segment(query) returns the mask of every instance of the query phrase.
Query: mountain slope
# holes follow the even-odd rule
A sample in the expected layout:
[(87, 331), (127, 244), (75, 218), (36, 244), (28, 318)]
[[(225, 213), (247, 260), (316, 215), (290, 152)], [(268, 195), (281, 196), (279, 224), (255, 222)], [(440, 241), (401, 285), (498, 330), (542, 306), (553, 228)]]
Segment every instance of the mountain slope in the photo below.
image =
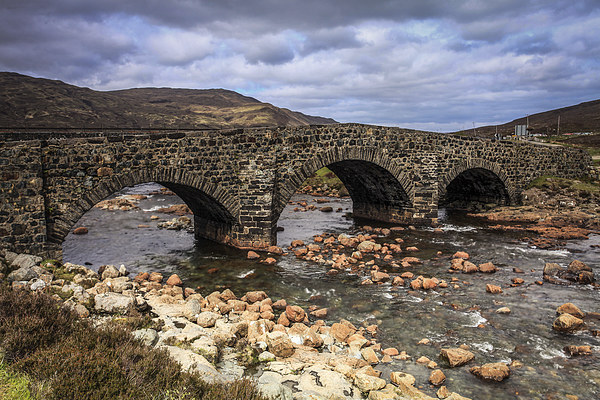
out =
[(70, 85), (60, 81), (31, 77), (15, 73), (0, 72), (0, 127), (29, 128), (146, 128), (197, 129), (210, 128), (215, 129), (287, 125), (292, 126), (335, 123), (333, 119), (310, 116), (271, 105), (229, 90), (219, 89), (198, 90), (194, 89), (142, 88), (102, 92)]
[[(560, 116), (560, 133), (579, 132), (600, 132), (600, 100), (594, 100), (576, 105), (529, 115), (529, 125), (532, 133), (538, 133), (546, 135), (555, 135), (557, 132), (559, 114)], [(525, 125), (527, 122), (527, 117), (523, 117), (501, 125), (497, 126), (498, 132), (504, 136), (514, 134), (515, 129), (515, 125)], [(496, 126), (485, 126), (476, 128), (475, 136), (493, 137), (496, 131)], [(470, 136), (474, 135), (473, 129), (459, 132)]]

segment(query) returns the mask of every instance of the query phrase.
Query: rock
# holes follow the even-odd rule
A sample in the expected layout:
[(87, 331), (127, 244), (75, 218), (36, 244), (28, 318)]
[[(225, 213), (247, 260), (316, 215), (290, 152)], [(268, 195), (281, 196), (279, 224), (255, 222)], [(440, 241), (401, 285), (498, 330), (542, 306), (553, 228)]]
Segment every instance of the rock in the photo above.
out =
[(467, 253), (463, 251), (458, 251), (451, 257), (454, 258), (461, 258), (465, 260), (467, 260), (470, 258), (468, 253)]
[(405, 282), (403, 278), (399, 276), (395, 276), (392, 281), (392, 285), (395, 286), (402, 286), (406, 283)]
[(219, 350), (215, 342), (212, 337), (205, 336), (201, 336), (192, 342), (190, 346), (192, 350), (206, 358), (210, 362), (214, 364), (218, 361), (219, 355)]
[(494, 273), (497, 271), (497, 267), (492, 263), (491, 262), (487, 262), (487, 263), (480, 264), (478, 268), (480, 272), (485, 273)]
[(294, 349), (293, 344), (287, 334), (279, 331), (271, 332), (266, 334), (266, 340), (269, 351), (278, 357), (289, 357), (294, 353)]
[(322, 212), (333, 212), (333, 208), (330, 206), (325, 206), (318, 209)]
[(132, 295), (119, 294), (121, 293), (108, 292), (110, 293), (99, 294), (94, 297), (94, 306), (96, 310), (100, 312), (113, 313), (124, 313), (135, 306), (135, 299)]
[(324, 368), (319, 365), (315, 365), (305, 369), (298, 379), (298, 384), (296, 388), (300, 392), (295, 396), (304, 394), (307, 396), (299, 398), (306, 399), (353, 399), (358, 397), (352, 395), (354, 391), (352, 386), (341, 373)]
[(428, 290), (433, 289), (437, 287), (437, 284), (436, 279), (426, 278), (425, 277), (422, 281), (422, 287), (424, 290)]
[(103, 267), (105, 268), (100, 267), (102, 270), (101, 275), (101, 279), (104, 280), (110, 278), (116, 278), (120, 276), (119, 270), (113, 265), (107, 265)]
[(21, 267), (16, 270), (12, 271), (6, 278), (8, 282), (21, 281), (27, 281), (38, 278), (39, 276), (32, 267)]
[(557, 308), (556, 312), (560, 315), (561, 314), (569, 314), (575, 317), (582, 319), (585, 317), (585, 314), (576, 306), (572, 303), (565, 303)]
[(378, 390), (383, 389), (386, 385), (386, 381), (383, 379), (365, 374), (365, 373), (360, 372), (355, 374), (354, 379), (354, 384), (358, 387), (360, 391), (366, 393), (374, 390)]
[(392, 372), (390, 375), (390, 379), (394, 384), (399, 385), (403, 384), (409, 386), (413, 386), (416, 381), (415, 377), (412, 375), (407, 373), (401, 372)]
[(581, 328), (583, 324), (583, 320), (573, 316), (565, 313), (556, 318), (552, 326), (554, 330), (562, 332), (573, 332)]
[(490, 284), (486, 284), (486, 291), (489, 293), (494, 294), (498, 294), (503, 293), (503, 292), (500, 286)]
[(245, 296), (248, 302), (248, 303), (254, 303), (259, 302), (267, 298), (267, 294), (263, 291), (254, 291), (250, 292), (247, 292)]
[(449, 390), (448, 390), (446, 386), (442, 386), (437, 390), (436, 395), (437, 395), (439, 399), (444, 399), (448, 398), (451, 394)]
[(553, 263), (546, 263), (543, 270), (543, 275), (548, 276), (556, 276), (561, 272), (563, 271), (563, 267), (562, 269), (559, 264)]
[(80, 304), (76, 304), (73, 310), (77, 315), (78, 317), (82, 318), (86, 318), (90, 316), (90, 312), (89, 311), (84, 305)]
[(140, 329), (132, 332), (132, 336), (136, 339), (140, 341), (144, 344), (148, 346), (153, 346), (158, 340), (158, 336), (157, 332), (153, 329)]
[(264, 363), (274, 361), (276, 360), (276, 356), (270, 352), (268, 351), (263, 351), (263, 352), (259, 354), (258, 358), (259, 362)]
[(371, 278), (372, 282), (383, 282), (388, 281), (390, 277), (389, 274), (383, 272), (377, 271), (371, 271)]
[(376, 354), (372, 347), (368, 347), (361, 350), (361, 354), (364, 360), (368, 362), (368, 363), (372, 365), (377, 364), (379, 363), (379, 359)]
[(259, 257), (261, 256), (257, 253), (253, 251), (248, 251), (247, 255), (247, 259), (253, 260), (261, 258)]
[(439, 386), (445, 382), (446, 378), (445, 374), (439, 369), (436, 369), (431, 372), (429, 379), (429, 381), (432, 385), (436, 386)]
[(587, 271), (583, 271), (578, 274), (578, 275), (576, 280), (581, 284), (590, 284), (594, 282), (595, 281), (595, 277), (593, 272)]
[(331, 327), (329, 334), (335, 339), (340, 342), (345, 342), (356, 330), (350, 327), (345, 324), (338, 323), (334, 323)]
[(305, 245), (303, 241), (301, 240), (293, 240), (291, 243), (291, 247), (295, 248), (296, 247), (300, 247)]
[(151, 282), (161, 283), (163, 279), (163, 275), (157, 272), (151, 272), (148, 279)]
[(29, 287), (31, 291), (35, 291), (44, 289), (47, 285), (43, 280), (35, 278), (36, 279), (31, 280), (30, 286)]
[(566, 346), (562, 349), (571, 356), (591, 355), (592, 354), (592, 350), (591, 346), (585, 345), (581, 346), (569, 345), (570, 346)]
[(197, 373), (205, 380), (209, 382), (221, 382), (224, 380), (223, 376), (219, 373), (211, 363), (206, 360), (203, 356), (196, 353), (191, 350), (187, 350), (176, 346), (160, 346), (168, 351), (171, 357), (179, 363), (184, 371), (193, 372)]
[(448, 361), (451, 368), (457, 367), (466, 364), (474, 358), (474, 354), (470, 351), (459, 348), (451, 348), (447, 349), (442, 349), (439, 356)]
[(202, 327), (206, 328), (213, 327), (215, 324), (217, 320), (221, 318), (221, 315), (210, 311), (206, 311), (202, 312), (198, 315), (196, 323)]
[(508, 366), (504, 363), (490, 363), (480, 366), (472, 367), (469, 371), (474, 375), (481, 379), (495, 381), (499, 382), (509, 377), (510, 375), (510, 370)]
[(573, 274), (577, 275), (585, 271), (592, 272), (592, 270), (589, 266), (582, 262), (577, 260), (574, 260), (569, 264), (567, 268), (567, 272)]
[(508, 314), (512, 311), (507, 307), (502, 307), (494, 311), (498, 314)]
[(7, 263), (10, 263), (11, 269), (32, 268), (37, 265), (42, 261), (42, 258), (37, 256), (26, 254), (19, 254), (14, 258), (8, 255), (6, 257), (5, 255)]
[(357, 250), (359, 251), (367, 253), (375, 251), (377, 245), (374, 241), (366, 240), (357, 245)]
[(326, 317), (328, 313), (328, 308), (320, 308), (322, 309), (317, 309), (311, 312), (310, 311), (310, 315), (316, 318), (322, 319)]
[(111, 288), (111, 291), (118, 293), (122, 293), (125, 291), (133, 288), (133, 284), (128, 277), (119, 277), (115, 278), (110, 278), (106, 279), (104, 283)]
[(300, 322), (304, 321), (306, 315), (304, 311), (301, 307), (297, 306), (287, 306), (286, 309), (285, 313), (287, 318), (291, 323)]
[(522, 278), (514, 277), (516, 278), (512, 278), (512, 280), (510, 280), (514, 283), (512, 284), (519, 285), (524, 283), (524, 281)]
[(88, 233), (88, 228), (86, 227), (78, 227), (73, 230), (73, 234), (78, 235), (83, 235)]
[(166, 283), (167, 285), (176, 286), (182, 286), (183, 284), (182, 280), (181, 280), (177, 274), (173, 274), (167, 279)]
[(464, 261), (461, 269), (463, 273), (473, 273), (478, 272), (478, 266), (473, 263), (469, 261)]
[(277, 261), (276, 259), (271, 257), (267, 257), (263, 262), (268, 265), (272, 265), (276, 263)]

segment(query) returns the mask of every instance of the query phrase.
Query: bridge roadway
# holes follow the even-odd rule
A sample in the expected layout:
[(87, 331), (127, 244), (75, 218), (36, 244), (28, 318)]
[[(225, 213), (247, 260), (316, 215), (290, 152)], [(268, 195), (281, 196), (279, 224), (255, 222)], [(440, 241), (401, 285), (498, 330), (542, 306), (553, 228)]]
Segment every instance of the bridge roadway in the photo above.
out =
[(11, 131), (0, 133), (0, 247), (60, 258), (62, 241), (84, 213), (104, 198), (125, 187), (147, 182), (158, 182), (178, 194), (193, 210), (196, 235), (237, 247), (261, 249), (276, 243), (276, 222), (291, 197), (305, 180), (326, 165), (344, 182), (353, 201), (353, 214), (358, 217), (402, 224), (436, 224), (438, 205), (459, 200), (473, 200), (506, 204), (518, 204), (522, 192), (534, 178), (544, 175), (572, 178), (588, 175), (592, 163), (590, 156), (582, 150), (551, 147), (522, 142), (488, 140), (397, 128), (352, 124), (336, 124), (319, 126), (263, 128), (215, 131), (121, 131), (113, 130), (77, 131), (73, 130)]

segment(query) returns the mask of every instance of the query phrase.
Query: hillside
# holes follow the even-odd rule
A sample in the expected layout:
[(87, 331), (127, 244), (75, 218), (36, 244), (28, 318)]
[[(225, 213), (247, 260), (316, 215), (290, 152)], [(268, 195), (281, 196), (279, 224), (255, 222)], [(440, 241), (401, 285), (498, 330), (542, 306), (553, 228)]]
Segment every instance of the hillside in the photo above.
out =
[(268, 126), (294, 126), (335, 123), (334, 119), (311, 116), (274, 106), (240, 94), (236, 92), (222, 89), (199, 89), (141, 88), (112, 91), (99, 91), (70, 85), (60, 81), (37, 78), (9, 72), (0, 72), (0, 128), (147, 128), (196, 129), (211, 128), (215, 129)]
[[(529, 115), (529, 125), (532, 133), (537, 133), (545, 135), (556, 135), (557, 131), (558, 118), (560, 114), (560, 134), (575, 132), (595, 132), (600, 133), (600, 100), (594, 100), (576, 105)], [(513, 134), (515, 129), (515, 125), (526, 125), (526, 116), (498, 126), (498, 132), (504, 136)], [(496, 131), (496, 126), (476, 127), (475, 135), (481, 137), (493, 137)], [(470, 136), (474, 135), (473, 129), (459, 132), (455, 132)]]

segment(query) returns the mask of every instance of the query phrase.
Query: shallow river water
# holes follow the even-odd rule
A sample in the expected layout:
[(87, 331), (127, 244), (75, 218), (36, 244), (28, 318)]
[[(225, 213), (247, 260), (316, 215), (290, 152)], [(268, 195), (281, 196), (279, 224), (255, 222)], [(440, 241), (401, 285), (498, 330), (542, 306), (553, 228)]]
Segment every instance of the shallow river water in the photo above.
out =
[[(591, 246), (600, 244), (600, 236), (592, 235), (589, 240), (569, 242), (566, 249), (553, 251), (528, 248), (518, 235), (503, 232), (491, 231), (475, 221), (458, 216), (446, 216), (441, 225), (444, 233), (436, 233), (430, 228), (400, 231), (380, 240), (389, 243), (396, 237), (403, 238), (402, 248), (415, 245), (420, 251), (400, 254), (419, 257), (424, 263), (397, 272), (411, 271), (417, 275), (432, 276), (449, 281), (453, 276), (461, 279), (460, 288), (414, 293), (407, 288), (384, 285), (360, 286), (362, 277), (347, 272), (328, 277), (326, 266), (299, 260), (292, 254), (280, 257), (275, 265), (268, 266), (246, 259), (246, 252), (206, 241), (195, 241), (193, 234), (183, 231), (159, 230), (149, 216), (157, 215), (166, 221), (174, 216), (156, 213), (156, 208), (183, 203), (176, 196), (153, 195), (139, 202), (140, 211), (107, 211), (93, 208), (79, 221), (78, 226), (88, 226), (89, 234), (79, 236), (69, 234), (63, 246), (63, 261), (90, 265), (96, 271), (101, 264), (125, 264), (131, 272), (150, 271), (179, 274), (187, 286), (199, 288), (202, 295), (229, 287), (239, 296), (250, 290), (263, 290), (274, 300), (285, 298), (288, 303), (306, 307), (313, 305), (330, 308), (326, 321), (330, 324), (344, 317), (357, 325), (377, 323), (379, 327), (378, 338), (383, 347), (396, 347), (412, 356), (412, 361), (397, 361), (376, 366), (386, 374), (395, 369), (413, 374), (424, 391), (435, 397), (435, 389), (428, 384), (429, 370), (413, 361), (424, 355), (444, 366), (438, 357), (441, 348), (468, 344), (476, 359), (466, 366), (452, 369), (443, 367), (448, 388), (474, 400), (493, 399), (565, 399), (568, 394), (583, 399), (600, 399), (600, 338), (585, 332), (566, 335), (551, 330), (556, 308), (566, 302), (572, 302), (585, 312), (600, 312), (600, 291), (588, 285), (559, 286), (545, 283), (541, 286), (533, 283), (541, 279), (545, 262), (555, 262), (565, 266), (574, 259), (579, 259), (593, 268), (598, 277), (600, 270), (600, 248)], [(327, 233), (355, 235), (361, 232), (352, 220), (343, 216), (352, 209), (351, 199), (332, 199), (329, 205), (344, 212), (323, 213), (319, 211), (293, 212), (293, 206), (286, 207), (278, 223), (285, 230), (278, 233), (278, 244), (285, 248), (296, 238), (311, 244), (313, 235)], [(511, 370), (511, 377), (501, 383), (483, 382), (468, 372), (468, 367), (491, 362), (507, 362), (522, 361), (523, 367)], [(491, 261), (500, 269), (496, 274), (450, 274), (450, 255), (459, 250), (468, 252), (475, 264)], [(569, 358), (562, 350), (565, 345), (592, 345), (595, 355)], [(121, 194), (147, 194), (158, 189), (154, 183), (125, 189)], [(504, 293), (492, 296), (484, 290), (487, 283), (502, 286)], [(526, 282), (518, 287), (509, 287), (513, 277), (523, 278)], [(297, 194), (293, 200), (314, 202), (315, 197)], [(505, 305), (511, 309), (510, 315), (496, 314), (495, 310)], [(430, 338), (432, 345), (416, 345), (422, 338)], [(513, 273), (513, 267), (520, 268), (524, 273)]]

